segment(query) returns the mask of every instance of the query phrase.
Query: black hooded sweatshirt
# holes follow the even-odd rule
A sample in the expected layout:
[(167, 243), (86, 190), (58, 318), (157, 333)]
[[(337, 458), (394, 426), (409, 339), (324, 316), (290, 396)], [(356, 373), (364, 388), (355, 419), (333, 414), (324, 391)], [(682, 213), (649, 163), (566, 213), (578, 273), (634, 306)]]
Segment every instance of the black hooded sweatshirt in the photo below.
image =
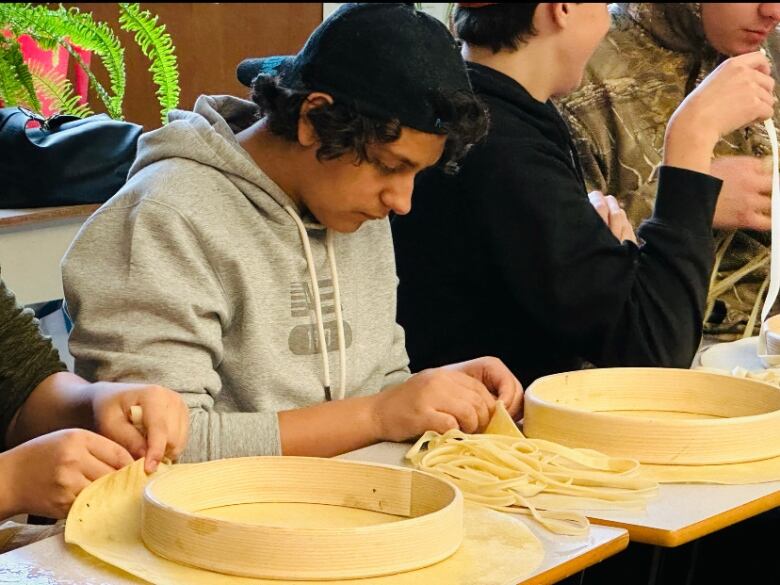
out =
[(501, 358), (525, 386), (542, 375), (579, 369), (586, 360), (599, 367), (620, 366), (689, 367), (699, 344), (714, 249), (711, 225), (721, 181), (711, 176), (673, 167), (661, 167), (654, 215), (638, 229), (639, 247), (630, 242), (619, 243), (590, 204), (567, 127), (552, 103), (535, 100), (519, 83), (495, 70), (469, 63), (469, 72), (475, 91), (488, 106), (491, 122), (488, 136), (461, 161), (461, 171), (451, 176), (433, 168), (417, 178), (411, 214), (394, 218), (392, 223), (399, 277), (398, 320), (405, 329), (412, 371), (487, 355)]

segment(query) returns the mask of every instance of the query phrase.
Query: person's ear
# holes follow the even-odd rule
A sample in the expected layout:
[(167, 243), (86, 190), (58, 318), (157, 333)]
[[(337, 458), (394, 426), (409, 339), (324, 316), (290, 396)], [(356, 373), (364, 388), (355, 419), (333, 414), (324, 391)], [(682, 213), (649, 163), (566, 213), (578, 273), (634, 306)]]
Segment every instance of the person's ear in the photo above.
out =
[(573, 4), (571, 3), (549, 3), (550, 17), (552, 22), (558, 29), (567, 29), (571, 24), (571, 19)]
[(308, 113), (312, 110), (329, 104), (333, 104), (334, 100), (329, 94), (319, 92), (315, 92), (308, 95), (301, 105), (299, 112), (297, 137), (300, 146), (309, 147), (319, 143), (319, 138), (309, 118)]

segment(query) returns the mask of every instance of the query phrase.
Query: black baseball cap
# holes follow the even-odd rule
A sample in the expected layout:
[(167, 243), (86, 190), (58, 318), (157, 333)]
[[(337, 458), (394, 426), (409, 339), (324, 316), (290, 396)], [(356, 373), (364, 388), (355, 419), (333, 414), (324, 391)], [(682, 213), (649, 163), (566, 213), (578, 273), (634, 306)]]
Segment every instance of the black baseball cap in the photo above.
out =
[(259, 74), (275, 76), (282, 87), (292, 90), (328, 93), (336, 100), (351, 105), (361, 114), (378, 119), (398, 119), (402, 125), (429, 133), (442, 134), (443, 113), (437, 105), (441, 97), (461, 92), (473, 93), (458, 45), (446, 27), (432, 16), (415, 9), (412, 4), (390, 3), (352, 3), (344, 5), (318, 26), (297, 55), (246, 59), (237, 68), (238, 81), (249, 87)]

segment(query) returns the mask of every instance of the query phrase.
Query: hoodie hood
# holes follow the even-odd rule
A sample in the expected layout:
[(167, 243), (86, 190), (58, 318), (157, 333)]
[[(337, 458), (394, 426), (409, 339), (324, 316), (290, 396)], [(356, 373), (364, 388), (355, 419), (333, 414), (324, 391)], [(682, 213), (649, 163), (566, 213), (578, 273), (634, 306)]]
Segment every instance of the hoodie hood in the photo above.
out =
[[(154, 164), (169, 159), (186, 159), (215, 169), (229, 179), (268, 219), (281, 223), (290, 223), (290, 218), (284, 207), (289, 206), (299, 213), (300, 211), (290, 197), (272, 180), (260, 168), (238, 142), (236, 134), (252, 125), (257, 119), (259, 108), (253, 102), (230, 96), (202, 96), (197, 99), (193, 111), (173, 110), (168, 115), (169, 123), (162, 128), (143, 134), (139, 140), (137, 156), (129, 172), (128, 179)], [(307, 227), (321, 227), (312, 222), (307, 222)]]
[(639, 26), (661, 46), (674, 52), (700, 54), (715, 53), (714, 49), (710, 46), (706, 39), (701, 18), (700, 3), (620, 3), (612, 5), (611, 12), (615, 21), (627, 20)]

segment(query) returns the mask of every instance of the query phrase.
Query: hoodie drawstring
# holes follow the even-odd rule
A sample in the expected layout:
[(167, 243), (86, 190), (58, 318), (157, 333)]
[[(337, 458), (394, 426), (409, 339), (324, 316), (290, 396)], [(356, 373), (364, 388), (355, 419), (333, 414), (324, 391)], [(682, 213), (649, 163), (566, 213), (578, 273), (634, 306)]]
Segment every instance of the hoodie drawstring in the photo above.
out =
[(340, 289), (336, 262), (334, 249), (332, 241), (332, 230), (326, 230), (326, 248), (333, 281), (338, 341), (339, 356), (340, 378), (339, 394), (338, 399), (345, 399), (346, 372), (346, 352), (341, 303), (340, 298)]
[[(298, 227), (308, 267), (314, 300), (320, 350), (323, 364), (324, 378), (324, 389), (326, 400), (332, 400), (329, 360), (322, 315), (322, 305), (316, 270), (314, 263), (308, 234), (302, 220), (291, 206), (287, 205), (283, 208), (292, 218)], [(326, 249), (333, 281), (334, 293), (334, 299), (337, 327), (340, 371), (339, 390), (337, 399), (345, 398), (346, 374), (346, 354), (341, 306), (340, 291), (336, 262), (332, 242), (332, 233), (327, 229), (326, 234)]]

